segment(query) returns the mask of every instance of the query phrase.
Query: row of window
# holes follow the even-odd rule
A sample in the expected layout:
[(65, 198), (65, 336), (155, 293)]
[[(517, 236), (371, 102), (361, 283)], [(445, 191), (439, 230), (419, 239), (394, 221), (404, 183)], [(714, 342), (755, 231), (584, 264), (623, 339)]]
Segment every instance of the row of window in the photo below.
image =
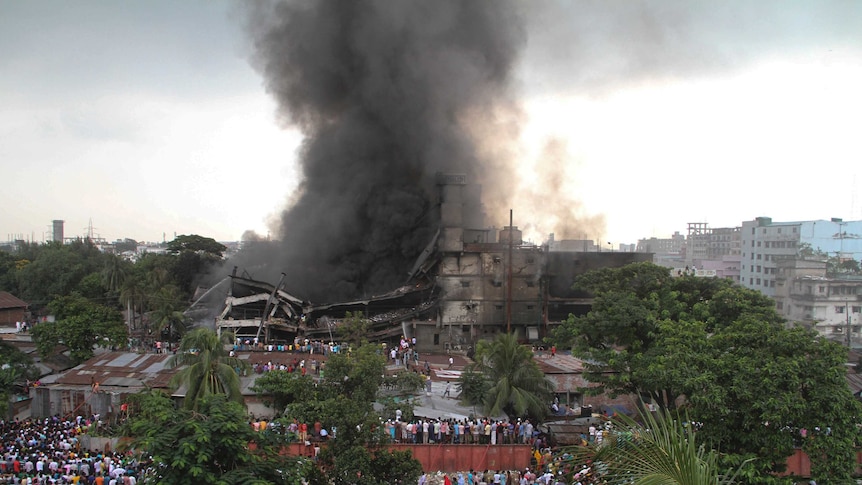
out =
[(751, 240), (751, 247), (762, 247), (769, 248), (780, 248), (778, 249), (797, 248), (797, 241), (759, 241)]
[(755, 285), (759, 286), (768, 287), (775, 287), (775, 280), (764, 279), (758, 278), (749, 278), (749, 286)]
[[(775, 233), (780, 234), (782, 233), (782, 227), (776, 227), (774, 228), (769, 228), (771, 233)], [(790, 228), (794, 234), (798, 232), (798, 226), (794, 226)], [(757, 228), (753, 227), (752, 226), (751, 234), (754, 235)], [(767, 234), (767, 228), (762, 228), (762, 234)]]

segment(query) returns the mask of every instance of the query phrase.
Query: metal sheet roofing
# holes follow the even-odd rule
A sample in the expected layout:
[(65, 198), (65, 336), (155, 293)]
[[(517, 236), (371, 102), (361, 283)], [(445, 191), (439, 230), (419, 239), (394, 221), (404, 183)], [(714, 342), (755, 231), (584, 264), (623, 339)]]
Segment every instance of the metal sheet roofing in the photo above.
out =
[(133, 388), (145, 387), (158, 388), (166, 388), (169, 380), (176, 373), (176, 369), (169, 369), (165, 366), (171, 354), (142, 354), (126, 352), (109, 352), (98, 356), (60, 375), (54, 380), (54, 384), (63, 386), (76, 385), (89, 385), (96, 381), (102, 386)]
[(29, 306), (27, 303), (9, 293), (4, 291), (0, 291), (0, 310), (5, 309), (21, 308), (25, 308)]

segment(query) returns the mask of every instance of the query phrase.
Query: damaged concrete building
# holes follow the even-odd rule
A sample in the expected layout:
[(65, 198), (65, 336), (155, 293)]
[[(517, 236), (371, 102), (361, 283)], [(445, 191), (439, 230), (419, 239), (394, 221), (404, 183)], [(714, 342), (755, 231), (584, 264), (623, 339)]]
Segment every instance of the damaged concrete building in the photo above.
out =
[(511, 223), (501, 229), (465, 227), (466, 176), (458, 174), (440, 174), (438, 178), (441, 223), (439, 230), (408, 272), (405, 285), (390, 292), (355, 301), (316, 305), (286, 293), (281, 287), (234, 274), (225, 280), (227, 297), (215, 323), (219, 330), (230, 329), (243, 339), (257, 338), (269, 344), (293, 343), (295, 338), (337, 342), (339, 327), (348, 313), (360, 312), (370, 320), (369, 340), (395, 342), (401, 337), (416, 338), (419, 351), (466, 350), (478, 340), (492, 338), (500, 332), (514, 332), (523, 342), (540, 342), (552, 326), (566, 319), (569, 314), (585, 314), (590, 308), (591, 296), (571, 289), (575, 277), (589, 270), (652, 260), (651, 253), (552, 251), (548, 244), (540, 245), (525, 242), (519, 229)]

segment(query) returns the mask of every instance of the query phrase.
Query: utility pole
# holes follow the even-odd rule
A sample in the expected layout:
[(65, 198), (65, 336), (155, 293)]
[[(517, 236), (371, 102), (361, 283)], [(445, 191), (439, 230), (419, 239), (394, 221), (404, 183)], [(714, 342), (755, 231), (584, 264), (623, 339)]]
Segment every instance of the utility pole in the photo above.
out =
[(511, 334), (512, 332), (511, 325), (512, 321), (512, 299), (513, 249), (513, 234), (514, 230), (513, 223), (513, 210), (510, 208), (510, 222), (508, 234), (508, 253), (507, 282), (506, 313), (507, 333)]
[(851, 332), (852, 328), (849, 310), (847, 301), (845, 304), (845, 327), (846, 325), (845, 334), (845, 339), (848, 349), (851, 349)]

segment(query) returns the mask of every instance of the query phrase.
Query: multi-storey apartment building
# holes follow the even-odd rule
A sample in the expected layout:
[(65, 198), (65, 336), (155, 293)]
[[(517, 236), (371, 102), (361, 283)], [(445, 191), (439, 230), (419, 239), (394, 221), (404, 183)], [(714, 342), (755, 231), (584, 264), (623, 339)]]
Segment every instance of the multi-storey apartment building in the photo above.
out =
[(859, 260), (862, 256), (862, 221), (844, 221), (840, 219), (788, 222), (774, 222), (768, 217), (759, 217), (754, 220), (743, 222), (741, 233), (740, 283), (747, 288), (756, 289), (771, 297), (776, 296), (776, 284), (778, 276), (778, 262), (796, 258), (802, 248), (807, 248), (826, 255)]
[(775, 292), (776, 310), (792, 324), (800, 323), (811, 327), (827, 338), (839, 341), (847, 345), (855, 344), (859, 340), (862, 321), (862, 277), (856, 276), (827, 277), (826, 260), (796, 259), (789, 259), (777, 262), (777, 270)]

